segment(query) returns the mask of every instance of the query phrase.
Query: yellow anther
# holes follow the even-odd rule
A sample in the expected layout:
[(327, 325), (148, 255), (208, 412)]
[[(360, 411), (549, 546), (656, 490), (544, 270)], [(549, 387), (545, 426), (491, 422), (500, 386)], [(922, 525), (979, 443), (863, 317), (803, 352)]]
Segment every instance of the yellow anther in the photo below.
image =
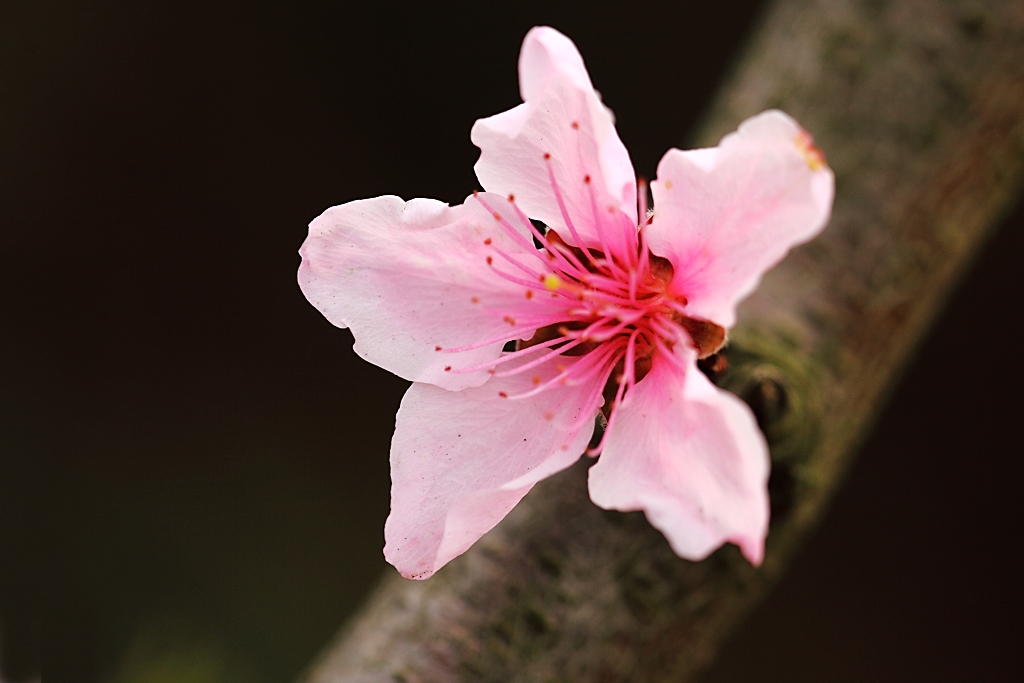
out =
[(795, 142), (798, 149), (801, 153), (809, 167), (813, 171), (817, 171), (828, 166), (823, 153), (814, 143), (813, 138), (805, 131), (801, 131), (796, 138)]
[(547, 274), (544, 279), (544, 284), (547, 289), (551, 291), (555, 291), (559, 289), (563, 284), (561, 280), (557, 275), (553, 274)]

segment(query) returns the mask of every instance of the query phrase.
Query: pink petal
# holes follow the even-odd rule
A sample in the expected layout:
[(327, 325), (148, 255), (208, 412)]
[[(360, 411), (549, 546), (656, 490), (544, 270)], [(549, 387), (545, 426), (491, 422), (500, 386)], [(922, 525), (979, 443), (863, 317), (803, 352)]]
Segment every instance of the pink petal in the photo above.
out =
[(619, 408), (599, 461), (589, 471), (590, 498), (602, 508), (626, 511), (643, 510), (651, 524), (663, 532), (677, 555), (699, 561), (727, 540), (738, 544), (751, 563), (759, 564), (763, 556), (763, 543), (767, 530), (769, 508), (766, 487), (769, 465), (767, 446), (749, 409), (736, 397), (713, 386), (708, 379), (693, 366), (694, 352), (685, 350), (688, 371), (684, 374), (667, 362), (656, 360), (650, 373), (633, 388)]
[[(500, 257), (498, 250), (511, 254), (518, 263), (533, 264), (537, 260), (527, 231), (506, 198), (482, 195), (454, 208), (434, 200), (416, 199), (406, 202), (392, 196), (355, 201), (329, 209), (311, 223), (308, 237), (300, 250), (303, 260), (297, 275), (304, 295), (336, 326), (352, 328), (356, 352), (367, 360), (409, 380), (429, 383), (454, 390), (480, 385), (490, 377), (485, 369), (464, 373), (459, 371), (497, 359), (505, 339), (528, 338), (534, 333), (514, 319), (536, 312), (537, 304), (526, 299), (527, 287), (496, 275), (499, 270), (525, 279), (524, 273)], [(506, 225), (514, 229), (518, 242), (481, 202), (508, 217)], [(496, 340), (477, 348), (453, 354), (445, 350)]]
[(810, 239), (821, 231), (829, 220), (834, 192), (834, 174), (807, 148), (810, 138), (787, 114), (770, 110), (745, 121), (736, 132), (726, 136), (717, 148), (688, 151), (669, 150), (659, 164), (658, 179), (651, 184), (656, 216), (646, 232), (651, 251), (670, 260), (674, 266), (673, 291), (689, 300), (689, 313), (694, 317), (708, 319), (727, 328), (735, 323), (735, 305), (755, 289), (763, 274), (781, 260), (792, 247)]
[(536, 482), (573, 464), (582, 454), (593, 431), (593, 422), (600, 406), (603, 377), (578, 384), (557, 385), (530, 398), (510, 398), (534, 388), (536, 378), (543, 382), (559, 373), (558, 366), (571, 367), (579, 358), (560, 358), (525, 373), (493, 378), (483, 386), (452, 393), (426, 384), (413, 384), (402, 401), (392, 444), (392, 510), (385, 526), (385, 557), (407, 578), (424, 579), (466, 550), (497, 523), (517, 504)]
[[(527, 215), (557, 229), (560, 235), (572, 242), (556, 195), (560, 193), (570, 220), (583, 240), (599, 246), (595, 220), (608, 221), (608, 208), (613, 208), (631, 226), (636, 227), (636, 182), (629, 155), (615, 131), (612, 114), (604, 107), (592, 86), (578, 50), (566, 36), (546, 26), (532, 29), (525, 38), (519, 61), (520, 84), (524, 103), (506, 112), (476, 122), (470, 135), (482, 153), (474, 169), (483, 187), (491, 192), (514, 196)], [(556, 181), (553, 186), (548, 164)]]

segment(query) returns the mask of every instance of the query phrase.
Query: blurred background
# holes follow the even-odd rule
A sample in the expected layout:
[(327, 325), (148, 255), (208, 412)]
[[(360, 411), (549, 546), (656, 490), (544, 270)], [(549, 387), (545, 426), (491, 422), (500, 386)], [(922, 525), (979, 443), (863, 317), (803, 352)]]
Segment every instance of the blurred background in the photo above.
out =
[[(533, 24), (551, 24), (575, 39), (640, 174), (651, 177), (664, 150), (685, 140), (756, 20), (762, 3), (636, 2), (553, 7), (547, 2), (450, 3), (3, 1), (0, 13), (0, 681), (39, 680), (80, 683), (285, 683), (323, 647), (384, 571), (382, 529), (388, 510), (388, 445), (405, 383), (355, 357), (349, 333), (332, 327), (300, 294), (294, 279), (307, 222), (332, 204), (385, 193), (458, 202), (475, 188), (472, 121), (518, 104), (516, 61), (521, 39)], [(734, 640), (703, 681), (1011, 681), (1023, 669), (1020, 570), (1023, 389), (1019, 263), (1024, 253), (1024, 208), (1019, 207), (985, 250), (905, 375), (831, 512), (781, 585)]]

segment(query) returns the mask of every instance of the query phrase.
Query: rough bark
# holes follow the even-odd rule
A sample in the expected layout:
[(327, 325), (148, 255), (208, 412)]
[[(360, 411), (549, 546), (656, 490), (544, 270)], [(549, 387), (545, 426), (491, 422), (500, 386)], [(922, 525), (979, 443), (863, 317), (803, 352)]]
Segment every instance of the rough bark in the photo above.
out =
[(1015, 1), (909, 0), (781, 0), (771, 6), (698, 135), (698, 144), (713, 144), (746, 116), (774, 106), (791, 113), (812, 132), (837, 175), (837, 194), (832, 224), (820, 238), (793, 253), (743, 306), (728, 352), (731, 368), (721, 382), (752, 404), (771, 443), (773, 519), (764, 566), (752, 569), (730, 545), (699, 564), (678, 559), (641, 514), (606, 513), (588, 502), (585, 462), (537, 486), (511, 515), (469, 552), (424, 583), (389, 577), (304, 679), (310, 682), (567, 681), (685, 681), (711, 660), (723, 640), (782, 571), (820, 515), (915, 343), (919, 340), (951, 286), (1017, 194), (1024, 175), (1024, 3)]

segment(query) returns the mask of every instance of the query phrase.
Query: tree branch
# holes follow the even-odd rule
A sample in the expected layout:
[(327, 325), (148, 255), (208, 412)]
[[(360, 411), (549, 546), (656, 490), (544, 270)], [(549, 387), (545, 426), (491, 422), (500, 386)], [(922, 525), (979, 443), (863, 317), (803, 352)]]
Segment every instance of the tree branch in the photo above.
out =
[(906, 360), (953, 284), (1016, 195), (1024, 178), (1024, 4), (1010, 1), (912, 0), (781, 0), (770, 7), (744, 56), (710, 113), (696, 141), (710, 146), (747, 116), (773, 106), (786, 110), (812, 131), (837, 175), (837, 194), (833, 221), (822, 237), (794, 252), (744, 305), (727, 354), (732, 367), (722, 382), (751, 403), (772, 445), (772, 523), (764, 566), (752, 569), (730, 545), (699, 564), (680, 560), (640, 513), (625, 514), (600, 511), (586, 496), (586, 461), (538, 485), (506, 520), (463, 556), (423, 583), (389, 576), (305, 678), (310, 683), (479, 681), (676, 681), (688, 679), (711, 660), (723, 640), (782, 571), (818, 519)]

